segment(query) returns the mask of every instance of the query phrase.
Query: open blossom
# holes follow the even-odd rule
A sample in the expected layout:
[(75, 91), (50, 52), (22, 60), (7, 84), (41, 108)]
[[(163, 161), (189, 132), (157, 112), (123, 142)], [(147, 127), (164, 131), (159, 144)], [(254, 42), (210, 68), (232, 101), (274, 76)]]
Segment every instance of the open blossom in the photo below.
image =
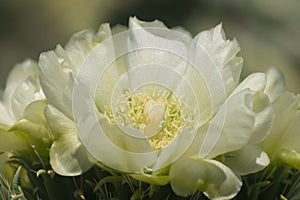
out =
[[(257, 121), (258, 125), (256, 131), (254, 128), (251, 138), (248, 143), (243, 148), (236, 151), (225, 154), (223, 158), (224, 159), (224, 163), (237, 173), (241, 175), (245, 175), (257, 172), (261, 170), (268, 165), (270, 161), (268, 155), (270, 155), (265, 152), (265, 148), (262, 148), (261, 144), (268, 138), (274, 123), (274, 116), (278, 117), (278, 113), (274, 113), (274, 110), (270, 103), (273, 103), (284, 90), (284, 80), (282, 75), (279, 71), (274, 68), (269, 68), (266, 73), (255, 73), (248, 76), (243, 82), (247, 82), (249, 87), (255, 90), (259, 91), (257, 95), (265, 94), (265, 100), (258, 101), (255, 109), (259, 109), (264, 107), (268, 105), (261, 114)], [(243, 87), (244, 83), (241, 83), (237, 88)], [(253, 95), (253, 100), (256, 101), (256, 95)], [(267, 81), (259, 81), (259, 79), (263, 79)], [(261, 126), (261, 124), (265, 124), (265, 126)], [(259, 83), (265, 83), (263, 84), (257, 84)]]
[(275, 118), (273, 126), (271, 131), (263, 142), (260, 144), (262, 147), (268, 154), (274, 163), (275, 164), (285, 164), (293, 167), (300, 170), (300, 148), (299, 143), (300, 135), (299, 130), (300, 132), (300, 96), (288, 92), (284, 92), (274, 101), (273, 105), (275, 114)]
[(47, 128), (45, 118), (43, 112), (47, 104), (42, 90), (39, 84), (38, 73), (38, 67), (36, 62), (31, 60), (27, 60), (24, 62), (16, 65), (10, 73), (7, 79), (6, 86), (1, 97), (0, 106), (0, 152), (13, 152), (19, 155), (27, 155), (27, 153), (33, 150), (33, 148), (37, 150), (41, 156), (48, 158), (48, 149), (51, 142), (51, 137)]
[[(128, 30), (117, 28), (110, 29), (109, 24), (103, 24), (96, 34), (90, 31), (83, 31), (75, 34), (64, 48), (58, 45), (55, 51), (42, 53), (39, 60), (39, 68), (41, 84), (49, 103), (46, 109), (45, 114), (55, 138), (50, 151), (50, 163), (56, 172), (63, 175), (78, 175), (90, 168), (96, 160), (102, 164), (121, 172), (128, 173), (134, 178), (154, 184), (163, 185), (169, 182), (176, 194), (183, 196), (191, 195), (199, 189), (210, 199), (228, 199), (234, 197), (240, 189), (242, 183), (239, 177), (224, 164), (216, 159), (218, 156), (252, 147), (256, 149), (250, 161), (244, 160), (244, 165), (251, 165), (256, 169), (243, 169), (243, 173), (249, 173), (260, 170), (268, 164), (268, 158), (261, 149), (256, 148), (256, 143), (262, 140), (269, 131), (273, 118), (273, 112), (267, 90), (270, 86), (264, 73), (254, 74), (238, 85), (243, 59), (235, 55), (239, 52), (238, 42), (226, 40), (221, 25), (200, 33), (192, 39), (186, 31), (169, 29), (160, 21), (144, 22), (130, 17)], [(232, 160), (231, 165), (236, 166)]]

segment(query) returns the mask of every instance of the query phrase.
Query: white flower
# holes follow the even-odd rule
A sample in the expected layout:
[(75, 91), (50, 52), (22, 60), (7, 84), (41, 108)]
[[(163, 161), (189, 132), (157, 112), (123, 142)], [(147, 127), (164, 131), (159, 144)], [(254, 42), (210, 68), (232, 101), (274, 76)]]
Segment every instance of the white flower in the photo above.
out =
[(43, 114), (44, 109), (46, 105), (45, 97), (39, 84), (38, 75), (38, 68), (37, 63), (31, 60), (28, 60), (15, 66), (8, 76), (5, 89), (1, 97), (0, 106), (0, 139), (1, 143), (0, 148), (0, 152), (10, 152), (14, 151), (21, 152), (25, 150), (32, 149), (32, 145), (42, 155), (48, 157), (48, 153), (47, 149), (51, 139), (45, 126), (46, 120)]
[(270, 133), (267, 137), (261, 144), (262, 148), (267, 152), (274, 164), (286, 164), (298, 169), (300, 169), (300, 145), (299, 147), (300, 133), (300, 96), (296, 95), (286, 92), (280, 95), (274, 102), (273, 104), (275, 116), (274, 124)]
[(54, 140), (50, 150), (50, 163), (52, 167), (58, 174), (71, 176), (75, 176), (83, 173), (93, 166), (94, 161), (80, 143), (75, 125), (72, 119), (72, 93), (74, 82), (74, 78), (80, 66), (86, 57), (97, 44), (110, 35), (110, 30), (108, 24), (103, 24), (96, 36), (92, 31), (83, 31), (74, 35), (64, 49), (59, 44), (55, 51), (40, 54), (39, 64), (40, 66), (39, 71), (40, 81), (44, 92), (50, 105), (45, 109), (45, 114), (51, 130), (54, 136)]
[(93, 157), (104, 165), (125, 173), (129, 173), (135, 178), (151, 183), (163, 185), (170, 181), (173, 189), (178, 195), (187, 196), (201, 189), (210, 199), (226, 199), (234, 197), (240, 189), (242, 182), (230, 169), (220, 162), (213, 159), (217, 156), (244, 148), (249, 144), (255, 143), (265, 136), (270, 128), (273, 115), (268, 96), (263, 92), (268, 84), (265, 74), (254, 74), (238, 86), (242, 63), (242, 59), (236, 56), (239, 50), (237, 42), (227, 40), (220, 25), (208, 31), (201, 32), (193, 39), (186, 33), (169, 29), (160, 21), (142, 22), (135, 18), (130, 18), (128, 31), (120, 32), (114, 35), (107, 24), (102, 25), (96, 34), (89, 31), (84, 31), (74, 35), (64, 49), (60, 45), (53, 51), (41, 54), (39, 62), (41, 84), (49, 103), (45, 113), (51, 128), (57, 138), (53, 144), (51, 165), (58, 174), (69, 175), (80, 174), (89, 168), (92, 164), (83, 147), (84, 146)]
[[(267, 166), (270, 162), (269, 157), (261, 146), (260, 143), (265, 140), (270, 131), (273, 124), (274, 118), (274, 112), (272, 107), (270, 104), (283, 92), (284, 88), (284, 82), (282, 74), (274, 68), (269, 68), (266, 74), (261, 73), (257, 73), (249, 75), (238, 87), (239, 88), (243, 87), (246, 85), (254, 90), (260, 91), (255, 95), (253, 96), (254, 108), (255, 112), (261, 111), (260, 115), (258, 115), (255, 124), (251, 138), (246, 146), (241, 149), (236, 151), (225, 154), (224, 159), (224, 163), (237, 173), (241, 175), (245, 175), (257, 172), (261, 170)], [(261, 85), (257, 83), (264, 81), (259, 81), (259, 79), (266, 79), (266, 85)], [(264, 96), (263, 98), (259, 98), (259, 96)]]

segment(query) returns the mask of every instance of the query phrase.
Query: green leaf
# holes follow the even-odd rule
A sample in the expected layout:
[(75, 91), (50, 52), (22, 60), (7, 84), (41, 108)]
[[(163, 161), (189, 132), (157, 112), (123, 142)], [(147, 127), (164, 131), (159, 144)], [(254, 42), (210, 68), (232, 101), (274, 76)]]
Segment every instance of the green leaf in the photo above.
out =
[(11, 184), (8, 183), (2, 176), (1, 174), (0, 177), (0, 198), (1, 196), (3, 200), (26, 200), (26, 199), (22, 190), (19, 184), (19, 180), (22, 167), (20, 165), (15, 173)]

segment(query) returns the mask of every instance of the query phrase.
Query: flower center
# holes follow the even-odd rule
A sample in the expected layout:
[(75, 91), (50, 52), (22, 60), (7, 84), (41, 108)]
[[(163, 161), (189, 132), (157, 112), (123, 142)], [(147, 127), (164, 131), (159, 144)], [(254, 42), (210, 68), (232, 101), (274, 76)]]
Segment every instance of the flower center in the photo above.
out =
[(111, 110), (114, 110), (106, 113), (106, 117), (110, 123), (134, 128), (144, 133), (153, 149), (159, 150), (170, 144), (178, 135), (182, 128), (193, 128), (193, 119), (194, 114), (193, 110), (186, 105), (181, 105), (177, 97), (170, 91), (160, 86), (145, 86), (139, 89), (134, 93), (127, 91), (123, 94)]

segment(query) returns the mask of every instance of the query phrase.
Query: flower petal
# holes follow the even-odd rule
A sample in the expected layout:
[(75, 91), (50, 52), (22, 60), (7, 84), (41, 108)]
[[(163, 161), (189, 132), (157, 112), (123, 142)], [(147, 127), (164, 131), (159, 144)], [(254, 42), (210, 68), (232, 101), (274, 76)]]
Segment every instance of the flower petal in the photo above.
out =
[(234, 197), (239, 191), (241, 187), (242, 183), (240, 179), (227, 167), (219, 162), (214, 160), (209, 160), (192, 157), (183, 157), (178, 160), (171, 166), (170, 175), (170, 180), (172, 188), (177, 195), (184, 196), (192, 195), (198, 190), (202, 191), (208, 198), (221, 200), (222, 199), (230, 199)]
[(29, 143), (30, 145), (34, 145), (37, 150), (38, 150), (40, 154), (45, 154), (45, 156), (48, 156), (48, 149), (52, 140), (52, 137), (49, 131), (46, 120), (44, 115), (44, 111), (47, 104), (45, 100), (43, 101), (35, 101), (28, 105), (24, 111), (24, 114), (22, 119), (18, 121), (12, 126), (10, 130), (16, 132), (21, 132), (25, 135), (24, 136)]
[[(49, 52), (41, 54), (39, 60), (39, 73), (41, 85), (46, 96), (48, 100), (48, 102), (56, 107), (67, 116), (70, 117), (72, 116), (71, 101), (71, 96), (72, 88), (74, 83), (73, 72), (69, 69), (64, 69), (60, 64), (60, 59), (53, 50)], [(56, 48), (61, 48), (60, 46)]]
[(271, 104), (267, 95), (261, 91), (255, 93), (252, 97), (252, 109), (255, 113), (255, 123), (253, 128), (253, 132), (251, 137), (249, 143), (254, 144), (259, 142), (266, 138), (266, 137), (269, 133), (271, 130), (274, 120), (274, 112)]
[(269, 97), (271, 102), (273, 102), (284, 90), (285, 86), (283, 74), (280, 73), (277, 69), (273, 68), (269, 68), (266, 73), (267, 76), (267, 80), (266, 87), (264, 91)]
[(300, 170), (300, 153), (295, 151), (291, 149), (280, 149), (280, 150), (273, 161), (277, 162), (275, 163), (281, 165), (283, 164), (288, 165), (296, 169)]
[(52, 106), (50, 104), (45, 111), (45, 115), (49, 123), (50, 128), (54, 135), (54, 141), (50, 149), (50, 163), (55, 172), (61, 175), (68, 176), (74, 176), (79, 175), (91, 168), (93, 164), (93, 160), (86, 150), (81, 144), (79, 140), (77, 135), (77, 131), (74, 123), (69, 119)]
[(35, 101), (44, 99), (45, 98), (42, 90), (41, 90), (37, 74), (33, 74), (31, 75), (30, 75), (16, 87), (14, 92), (11, 98), (12, 109), (14, 116), (16, 120), (20, 120), (23, 116), (23, 113), (27, 106), (31, 103)]
[(1, 95), (3, 102), (0, 102), (0, 112), (1, 110), (0, 124), (5, 127), (11, 127), (15, 121), (22, 117), (22, 113), (27, 105), (34, 101), (36, 99), (43, 98), (42, 90), (41, 92), (37, 76), (37, 63), (31, 60), (27, 60), (23, 62), (16, 65), (10, 73), (7, 79), (6, 87), (3, 93), (3, 96)]
[(263, 73), (253, 73), (246, 77), (235, 89), (231, 94), (230, 96), (232, 96), (241, 91), (245, 89), (249, 89), (252, 91), (256, 92), (264, 89), (266, 85), (267, 79), (265, 74)]
[(243, 149), (225, 154), (225, 159), (224, 163), (231, 169), (236, 172), (240, 175), (246, 175), (251, 173), (255, 173), (265, 168), (270, 162), (270, 161), (266, 153), (256, 145), (248, 144), (248, 145), (243, 148)]
[(10, 115), (8, 112), (7, 107), (5, 107), (1, 101), (0, 104), (0, 114), (1, 112), (0, 119), (0, 128), (7, 129), (12, 126), (15, 121)]
[(165, 148), (160, 151), (155, 163), (152, 167), (152, 170), (156, 171), (168, 166), (183, 155), (188, 149), (193, 142), (196, 132), (190, 132), (186, 130), (185, 130), (177, 136), (176, 139)]
[(79, 68), (84, 61), (88, 54), (94, 49), (96, 45), (100, 44), (102, 41), (111, 36), (111, 31), (109, 25), (110, 24), (105, 23), (100, 25), (100, 27), (96, 34), (91, 31), (87, 30), (82, 31), (74, 34), (68, 42), (65, 47), (66, 58), (71, 62), (67, 64), (69, 65), (71, 64), (77, 72)]
[(103, 131), (109, 139), (112, 142), (120, 148), (127, 151), (137, 153), (144, 153), (153, 151), (147, 139), (141, 134), (143, 133), (136, 133), (141, 135), (134, 135), (135, 133), (129, 131), (133, 131), (136, 129), (130, 130), (132, 129), (125, 130), (126, 127), (122, 128), (115, 125), (108, 124), (107, 120), (105, 119), (104, 119), (100, 121), (100, 125)]
[[(16, 89), (20, 83), (27, 79), (28, 76), (33, 75), (37, 75), (37, 64), (35, 61), (31, 60), (27, 60), (23, 62), (18, 64), (13, 68), (8, 77), (6, 83), (6, 87), (3, 93), (3, 102), (5, 106), (9, 109), (11, 109), (11, 99)], [(13, 116), (12, 112), (11, 115)]]
[[(183, 58), (187, 58), (187, 47), (185, 43), (185, 39), (189, 38), (185, 35), (180, 33), (166, 28), (162, 23), (158, 21), (150, 22), (143, 22), (135, 18), (130, 18), (129, 23), (129, 35), (127, 43), (128, 52), (130, 52), (126, 57), (126, 65), (129, 71), (137, 67), (145, 66), (150, 65), (159, 65), (163, 67), (176, 67), (182, 63), (187, 63)], [(169, 38), (175, 36), (179, 38), (172, 40)], [(143, 74), (141, 75), (147, 76), (147, 74)], [(131, 78), (129, 76), (129, 81)]]
[(221, 24), (209, 30), (201, 32), (194, 39), (200, 46), (206, 50), (209, 55), (211, 59), (216, 65), (219, 69), (224, 82), (227, 94), (230, 94), (233, 90), (238, 84), (241, 71), (243, 63), (243, 59), (236, 56), (240, 49), (239, 45), (235, 39), (231, 41), (227, 40)]
[(168, 175), (153, 175), (141, 173), (137, 173), (139, 174), (134, 174), (130, 176), (133, 177), (133, 178), (150, 184), (157, 185), (161, 185), (159, 186), (165, 185), (169, 183), (170, 179)]
[(0, 153), (12, 151), (21, 151), (27, 149), (28, 149), (29, 146), (26, 141), (26, 137), (21, 133), (16, 132), (12, 131), (9, 132), (5, 130), (0, 129)]
[(59, 45), (57, 47), (55, 51), (44, 52), (40, 55), (39, 62), (39, 74), (42, 87), (47, 98), (49, 103), (53, 105), (64, 114), (71, 119), (72, 117), (72, 95), (74, 83), (78, 71), (80, 67), (84, 61), (86, 57), (95, 47), (98, 44), (110, 35), (110, 30), (108, 24), (103, 24), (96, 35), (90, 31), (85, 30), (78, 33), (74, 34), (64, 49)]
[(220, 109), (216, 115), (212, 120), (207, 130), (201, 130), (207, 132), (197, 134), (206, 134), (203, 142), (200, 152), (200, 157), (207, 157), (207, 156), (211, 158), (224, 153), (232, 151), (237, 150), (244, 147), (249, 141), (251, 137), (253, 128), (255, 123), (255, 114), (251, 108), (251, 99), (253, 94), (250, 90), (246, 89), (230, 97)]
[(299, 132), (300, 128), (300, 96), (289, 93), (286, 92), (280, 95), (273, 104), (274, 112), (275, 114), (275, 118), (272, 129), (268, 136), (261, 144), (263, 148), (271, 157), (275, 156), (280, 149), (287, 149), (294, 150), (300, 153), (300, 148), (299, 144), (300, 136)]

